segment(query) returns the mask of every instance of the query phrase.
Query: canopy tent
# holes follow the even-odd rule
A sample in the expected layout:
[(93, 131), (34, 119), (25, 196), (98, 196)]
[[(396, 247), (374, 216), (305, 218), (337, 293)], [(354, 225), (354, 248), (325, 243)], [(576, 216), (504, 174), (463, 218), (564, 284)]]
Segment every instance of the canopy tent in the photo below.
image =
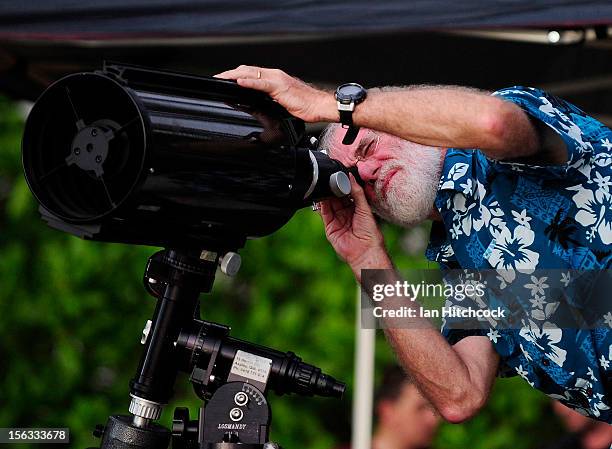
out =
[[(561, 94), (592, 112), (612, 116), (608, 75), (612, 68), (611, 47), (606, 25), (612, 24), (612, 4), (608, 1), (543, 0), (537, 2), (522, 0), (457, 1), (449, 0), (406, 1), (401, 0), (344, 2), (318, 0), (252, 1), (140, 0), (47, 0), (43, 2), (20, 2), (0, 0), (0, 91), (18, 98), (35, 99), (45, 86), (66, 73), (99, 68), (103, 59), (205, 74), (212, 74), (239, 64), (279, 67), (308, 81), (333, 86), (341, 82), (357, 81), (367, 86), (420, 83), (451, 83), (493, 89), (511, 84), (539, 85)], [(552, 44), (545, 39), (549, 29), (596, 29), (599, 39), (577, 39), (573, 42)], [(541, 39), (516, 40), (526, 33), (506, 33), (511, 39), (501, 40), (466, 32), (467, 29), (485, 31), (506, 29), (510, 27), (528, 28)]]
[(16, 2), (12, 0), (3, 0), (0, 4), (0, 35), (10, 38), (14, 37), (62, 39), (174, 36), (252, 36), (290, 34), (329, 34), (331, 29), (335, 33), (393, 32), (401, 30), (548, 26), (552, 25), (574, 26), (607, 24), (612, 15), (612, 3), (604, 0), (542, 0), (538, 1), (512, 0), (466, 0), (462, 1), (442, 0), (387, 0), (374, 2), (367, 0), (344, 1), (340, 0), (286, 0), (282, 1), (256, 0), (211, 1), (193, 0), (170, 1), (166, 0), (49, 0), (42, 2)]

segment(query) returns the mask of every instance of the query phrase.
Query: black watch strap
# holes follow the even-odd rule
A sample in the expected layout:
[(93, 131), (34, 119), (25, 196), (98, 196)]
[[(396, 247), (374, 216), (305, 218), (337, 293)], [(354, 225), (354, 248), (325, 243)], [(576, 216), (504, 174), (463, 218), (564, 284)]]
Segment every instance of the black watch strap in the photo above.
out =
[(353, 121), (352, 117), (353, 111), (349, 111), (339, 110), (339, 114), (340, 122), (343, 126), (344, 127), (349, 127), (353, 126)]
[(345, 135), (342, 141), (343, 146), (344, 145), (351, 145), (355, 140), (358, 134), (360, 128), (356, 126), (350, 125), (352, 126), (349, 126)]

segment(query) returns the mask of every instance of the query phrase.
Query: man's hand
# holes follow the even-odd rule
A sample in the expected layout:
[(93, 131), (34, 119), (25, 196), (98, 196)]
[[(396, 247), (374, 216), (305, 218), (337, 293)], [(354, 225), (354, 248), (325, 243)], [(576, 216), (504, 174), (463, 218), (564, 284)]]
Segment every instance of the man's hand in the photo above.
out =
[(352, 202), (349, 198), (335, 198), (321, 203), (321, 214), (325, 227), (327, 238), (339, 256), (347, 262), (353, 271), (359, 282), (361, 269), (392, 268), (392, 264), (385, 250), (384, 240), (362, 189), (350, 173)]
[[(448, 148), (477, 148), (493, 159), (513, 159), (538, 155), (541, 151), (538, 133), (525, 112), (517, 105), (473, 89), (454, 86), (415, 86), (384, 91), (369, 90), (367, 99), (356, 108), (353, 114), (353, 123), (358, 126), (388, 133), (406, 140), (433, 147)], [(216, 77), (236, 80), (239, 85), (266, 92), (293, 115), (307, 122), (339, 122), (339, 115), (333, 94), (316, 89), (280, 70), (241, 65), (235, 69), (220, 73)], [(553, 153), (552, 160), (566, 157), (565, 146), (560, 146), (561, 150)], [(546, 156), (545, 161), (552, 157)]]
[(315, 122), (326, 121), (330, 122), (339, 120), (336, 103), (333, 94), (315, 88), (296, 78), (292, 77), (281, 70), (242, 65), (234, 69), (220, 73), (214, 76), (220, 78), (236, 80), (239, 85), (248, 88), (256, 89), (269, 94), (271, 98), (279, 103), (291, 114), (307, 122)]

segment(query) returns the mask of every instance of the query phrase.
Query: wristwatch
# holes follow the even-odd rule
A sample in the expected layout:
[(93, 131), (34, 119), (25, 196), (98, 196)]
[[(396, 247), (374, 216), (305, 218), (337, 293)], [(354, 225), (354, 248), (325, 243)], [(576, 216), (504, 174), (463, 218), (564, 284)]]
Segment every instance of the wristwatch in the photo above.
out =
[(339, 86), (336, 90), (335, 95), (341, 123), (344, 128), (348, 128), (342, 143), (346, 145), (349, 145), (353, 143), (357, 135), (359, 128), (353, 125), (352, 115), (356, 105), (364, 101), (367, 95), (367, 91), (360, 85), (356, 83), (347, 83)]

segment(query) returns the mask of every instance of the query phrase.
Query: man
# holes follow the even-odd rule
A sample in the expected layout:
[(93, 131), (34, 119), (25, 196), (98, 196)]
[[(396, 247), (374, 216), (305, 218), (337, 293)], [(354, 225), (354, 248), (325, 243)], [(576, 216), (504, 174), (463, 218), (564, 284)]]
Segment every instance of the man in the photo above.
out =
[[(390, 365), (385, 369), (382, 381), (377, 391), (374, 409), (376, 417), (376, 426), (371, 443), (372, 449), (425, 449), (430, 447), (440, 424), (440, 418), (434, 411), (429, 403), (418, 390), (409, 376), (398, 365)], [(337, 449), (350, 449), (350, 445), (342, 445)]]
[(552, 407), (554, 412), (561, 420), (569, 434), (563, 436), (559, 439), (543, 446), (539, 449), (609, 449), (612, 445), (612, 427), (601, 422), (590, 419), (563, 405), (557, 401), (552, 401)]
[(441, 420), (435, 413), (428, 401), (422, 396), (410, 378), (397, 366), (391, 366), (385, 371), (383, 380), (377, 393), (375, 409), (377, 420), (377, 425), (372, 440), (372, 449), (424, 449), (430, 447)]
[[(612, 132), (575, 107), (538, 90), (526, 88), (507, 89), (492, 95), (461, 87), (416, 87), (371, 91), (352, 113), (352, 123), (362, 128), (353, 143), (344, 146), (345, 130), (337, 126), (326, 135), (330, 153), (348, 166), (355, 166), (365, 183), (365, 192), (352, 177), (352, 202), (339, 199), (323, 203), (321, 213), (329, 241), (340, 256), (348, 263), (360, 283), (362, 269), (393, 268), (368, 202), (381, 217), (407, 227), (431, 217), (434, 221), (427, 257), (444, 265), (475, 269), (495, 268), (506, 274), (538, 268), (561, 268), (565, 269), (606, 268), (610, 266), (612, 235)], [(415, 330), (387, 329), (387, 337), (422, 393), (448, 422), (461, 422), (475, 415), (486, 402), (497, 374), (519, 374), (529, 384), (574, 409), (608, 423), (612, 420), (609, 397), (612, 353), (611, 314), (605, 320), (607, 328), (590, 330), (560, 329), (546, 321), (546, 313), (552, 313), (542, 296), (534, 296), (534, 316), (545, 318), (526, 321), (520, 329), (473, 331), (445, 330), (444, 337), (432, 327)], [(237, 80), (239, 85), (264, 91), (294, 115), (306, 121), (340, 122), (340, 112), (333, 94), (313, 88), (279, 70), (242, 66), (216, 76)], [(541, 278), (534, 293), (545, 288)]]

